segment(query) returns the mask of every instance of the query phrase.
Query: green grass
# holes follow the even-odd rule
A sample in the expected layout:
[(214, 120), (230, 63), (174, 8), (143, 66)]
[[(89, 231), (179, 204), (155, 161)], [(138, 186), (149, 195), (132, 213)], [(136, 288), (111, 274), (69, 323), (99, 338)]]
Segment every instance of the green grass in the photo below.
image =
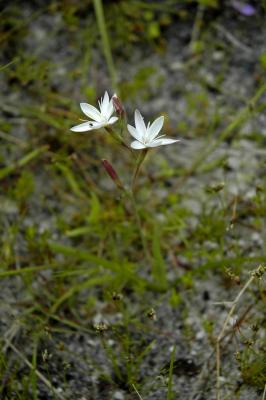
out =
[[(153, 2), (136, 1), (72, 3), (62, 0), (27, 14), (15, 3), (6, 6), (1, 15), (4, 22), (0, 29), (0, 38), (4, 56), (0, 63), (0, 78), (3, 83), (3, 113), (0, 117), (0, 193), (1, 211), (0, 265), (1, 305), (0, 397), (5, 399), (38, 400), (43, 392), (55, 399), (66, 398), (57, 388), (78, 397), (73, 384), (95, 372), (99, 386), (109, 387), (109, 393), (121, 389), (130, 399), (151, 397), (159, 389), (166, 400), (177, 398), (179, 377), (174, 364), (183, 348), (189, 355), (199, 328), (189, 324), (189, 317), (196, 314), (207, 337), (202, 353), (212, 354), (216, 335), (222, 321), (213, 318), (199, 305), (204, 289), (211, 281), (218, 294), (211, 292), (211, 301), (229, 301), (240, 288), (227, 271), (244, 283), (250, 271), (266, 260), (265, 248), (253, 239), (265, 239), (266, 190), (263, 174), (265, 159), (261, 154), (250, 155), (251, 168), (237, 195), (229, 189), (237, 184), (241, 167), (233, 173), (230, 169), (228, 152), (244, 140), (249, 140), (257, 150), (263, 150), (264, 140), (256, 122), (265, 111), (265, 82), (260, 76), (263, 67), (262, 58), (258, 59), (256, 83), (248, 98), (226, 89), (224, 83), (231, 70), (231, 51), (221, 37), (213, 38), (213, 27), (203, 23), (194, 40), (198, 51), (184, 57), (182, 78), (194, 85), (188, 90), (181, 77), (171, 87), (172, 104), (183, 101), (183, 116), (174, 129), (171, 123), (173, 116), (166, 106), (159, 112), (166, 116), (165, 133), (187, 139), (173, 150), (167, 148), (154, 151), (145, 161), (135, 194), (136, 210), (131, 197), (122, 195), (108, 178), (100, 160), (104, 157), (112, 162), (124, 183), (129, 185), (135, 161), (105, 133), (97, 131), (82, 135), (68, 131), (81, 116), (78, 103), (85, 100), (93, 105), (109, 83), (118, 90), (127, 107), (130, 122), (135, 107), (163, 96), (160, 91), (168, 78), (156, 65), (141, 64), (118, 82), (121, 50), (127, 59), (137, 46), (163, 56), (167, 46), (167, 28), (176, 23), (198, 24), (195, 4), (184, 1), (175, 9), (173, 1)], [(240, 342), (240, 358), (235, 363), (233, 355), (239, 348), (229, 339), (223, 349), (229, 365), (237, 364), (245, 386), (263, 390), (264, 359), (263, 352), (263, 308), (265, 304), (264, 279), (251, 286), (240, 307), (240, 314), (250, 307), (252, 311), (241, 323), (240, 334), (232, 331)], [(201, 65), (212, 67), (211, 54), (224, 50), (225, 55), (214, 82), (210, 83), (200, 69)], [(199, 139), (200, 147), (185, 161), (181, 153)], [(256, 322), (261, 326), (261, 335), (245, 335)], [(212, 2), (204, 2), (204, 16), (213, 16)], [(99, 358), (88, 355), (92, 341), (99, 350)], [(34, 42), (35, 22), (40, 29), (40, 47)], [(245, 136), (242, 131), (248, 122), (254, 129)], [(165, 376), (158, 355), (168, 367)], [(99, 64), (104, 68), (106, 76), (98, 74)], [(212, 156), (224, 146), (229, 151)], [(254, 158), (258, 159), (257, 170), (252, 171)], [(207, 355), (198, 360), (201, 367), (206, 361)], [(53, 26), (45, 27), (48, 20), (54, 21)], [(63, 41), (67, 52), (61, 52)], [(241, 334), (253, 341), (247, 343)], [(255, 195), (246, 197), (248, 190)]]

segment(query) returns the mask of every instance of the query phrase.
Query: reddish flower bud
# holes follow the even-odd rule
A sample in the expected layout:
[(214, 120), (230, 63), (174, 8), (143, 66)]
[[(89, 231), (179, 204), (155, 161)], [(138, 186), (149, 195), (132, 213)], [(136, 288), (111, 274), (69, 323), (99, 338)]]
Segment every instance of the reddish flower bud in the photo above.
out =
[(121, 117), (124, 115), (125, 111), (123, 106), (120, 100), (115, 93), (112, 98), (114, 108), (116, 113)]
[(106, 159), (102, 159), (102, 163), (106, 171), (110, 177), (114, 182), (119, 189), (124, 189), (123, 185), (116, 172), (112, 166)]

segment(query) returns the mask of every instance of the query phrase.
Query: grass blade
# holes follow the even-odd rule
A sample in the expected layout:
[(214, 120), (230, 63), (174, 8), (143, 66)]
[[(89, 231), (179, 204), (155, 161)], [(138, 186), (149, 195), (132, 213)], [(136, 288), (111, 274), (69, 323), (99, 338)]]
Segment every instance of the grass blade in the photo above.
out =
[(49, 146), (45, 145), (30, 152), (23, 157), (21, 159), (14, 163), (1, 169), (0, 170), (0, 179), (4, 178), (15, 171), (19, 168), (21, 168), (27, 164), (31, 161), (39, 156), (43, 153), (48, 150)]
[(171, 357), (169, 370), (168, 383), (167, 400), (172, 400), (173, 398), (174, 392), (173, 394), (172, 387), (173, 372), (174, 362), (175, 354), (176, 350), (176, 346), (174, 346), (171, 355)]
[(97, 21), (101, 37), (104, 55), (106, 60), (107, 65), (111, 80), (113, 88), (113, 90), (117, 91), (117, 80), (116, 71), (112, 55), (109, 39), (106, 26), (102, 2), (102, 0), (93, 0), (94, 7)]

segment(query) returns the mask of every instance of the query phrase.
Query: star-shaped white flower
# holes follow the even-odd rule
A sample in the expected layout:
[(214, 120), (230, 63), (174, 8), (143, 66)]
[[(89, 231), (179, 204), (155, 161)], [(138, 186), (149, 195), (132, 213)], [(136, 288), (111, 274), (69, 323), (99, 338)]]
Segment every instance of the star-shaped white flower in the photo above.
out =
[(106, 90), (103, 98), (99, 102), (99, 110), (93, 106), (89, 104), (85, 103), (80, 103), (81, 109), (85, 115), (91, 119), (85, 122), (75, 126), (71, 128), (71, 131), (78, 132), (83, 132), (101, 128), (110, 125), (114, 124), (119, 118), (111, 115), (115, 112), (112, 99), (113, 98), (109, 99), (109, 96)]
[(179, 141), (181, 141), (177, 139), (165, 138), (165, 135), (158, 135), (162, 128), (164, 121), (164, 117), (162, 116), (156, 119), (152, 124), (148, 123), (148, 126), (146, 127), (142, 116), (138, 109), (135, 112), (135, 127), (128, 125), (127, 126), (130, 133), (135, 139), (131, 144), (132, 149), (141, 149), (157, 147), (158, 146), (171, 144)]

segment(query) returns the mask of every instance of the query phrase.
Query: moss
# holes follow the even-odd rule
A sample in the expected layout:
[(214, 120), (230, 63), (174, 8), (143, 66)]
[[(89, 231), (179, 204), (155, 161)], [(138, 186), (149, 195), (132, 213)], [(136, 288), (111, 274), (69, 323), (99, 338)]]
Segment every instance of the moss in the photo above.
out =
[(262, 352), (258, 354), (250, 360), (244, 362), (241, 366), (241, 371), (242, 377), (245, 383), (256, 387), (259, 389), (263, 389), (265, 385), (266, 369), (266, 353), (262, 351)]

